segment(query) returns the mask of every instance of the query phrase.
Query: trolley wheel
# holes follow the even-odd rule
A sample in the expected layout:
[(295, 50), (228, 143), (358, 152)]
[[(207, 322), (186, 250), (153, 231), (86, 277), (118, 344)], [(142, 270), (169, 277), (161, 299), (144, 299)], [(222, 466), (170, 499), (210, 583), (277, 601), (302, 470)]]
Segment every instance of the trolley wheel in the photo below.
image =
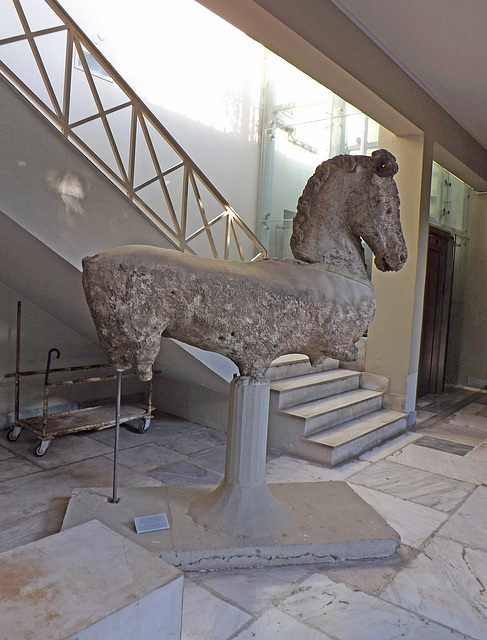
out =
[(44, 455), (47, 451), (48, 448), (51, 441), (49, 440), (43, 440), (45, 441), (40, 441), (38, 445), (35, 448), (34, 452), (36, 456), (40, 457)]
[(139, 420), (137, 427), (138, 432), (142, 434), (146, 432), (150, 426), (151, 420), (153, 418), (147, 417)]
[(7, 439), (12, 442), (15, 442), (19, 438), (21, 431), (21, 427), (17, 425), (16, 425), (10, 429), (7, 433)]

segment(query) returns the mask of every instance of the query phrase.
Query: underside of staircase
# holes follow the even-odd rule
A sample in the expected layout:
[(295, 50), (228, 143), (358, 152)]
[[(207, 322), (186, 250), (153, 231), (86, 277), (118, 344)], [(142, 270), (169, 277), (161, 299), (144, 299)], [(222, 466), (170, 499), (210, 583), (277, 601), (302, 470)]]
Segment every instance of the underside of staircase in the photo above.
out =
[(268, 445), (273, 448), (332, 466), (348, 461), (380, 443), (401, 433), (406, 430), (406, 414), (383, 408), (384, 385), (375, 383), (360, 372), (340, 368), (338, 360), (328, 359), (318, 368), (311, 367), (307, 355), (288, 355), (275, 360), (266, 374), (271, 384)]

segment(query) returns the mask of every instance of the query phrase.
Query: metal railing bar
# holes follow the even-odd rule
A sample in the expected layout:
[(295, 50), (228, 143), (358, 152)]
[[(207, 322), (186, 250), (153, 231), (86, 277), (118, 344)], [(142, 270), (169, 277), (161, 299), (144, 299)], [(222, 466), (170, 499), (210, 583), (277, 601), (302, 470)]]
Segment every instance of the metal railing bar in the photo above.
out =
[(210, 228), (211, 227), (221, 220), (227, 216), (227, 212), (223, 210), (223, 212), (214, 218), (204, 226), (201, 227), (192, 233), (191, 235), (187, 236), (186, 241), (189, 242), (199, 235), (204, 231), (206, 227)]
[[(157, 118), (65, 11), (56, 0), (44, 0), (54, 13), (64, 24), (35, 31), (31, 31), (20, 0), (12, 0), (25, 33), (0, 40), (0, 45), (18, 42), (27, 40), (52, 106), (48, 104), (31, 90), (16, 74), (0, 61), (0, 69), (5, 76), (85, 155), (146, 215), (151, 224), (166, 235), (171, 244), (195, 254), (186, 243), (205, 231), (214, 257), (219, 256), (210, 227), (226, 216), (225, 244), (224, 253), (228, 259), (232, 232), (235, 238), (239, 255), (243, 259), (242, 245), (238, 241), (237, 232), (243, 231), (259, 251), (258, 257), (266, 255), (266, 250), (250, 229), (236, 213), (227, 201)], [(63, 100), (61, 108), (35, 39), (39, 36), (45, 36), (66, 31), (66, 41)], [(69, 120), (73, 85), (73, 70), (74, 51), (73, 42), (78, 53), (82, 68), (97, 109), (98, 113), (71, 124)], [(88, 146), (73, 129), (96, 120), (100, 118), (120, 175)], [(128, 100), (124, 103), (105, 110), (89, 67), (85, 52), (92, 55)], [(128, 159), (126, 167), (107, 116), (128, 107), (132, 107)], [(153, 178), (136, 187), (135, 178), (137, 163), (137, 121), (140, 123), (157, 175)], [(166, 202), (174, 229), (169, 227), (136, 192), (158, 181)], [(148, 127), (149, 123), (163, 140), (180, 158), (181, 162), (163, 172)], [(179, 221), (164, 177), (180, 168), (184, 168)], [(185, 240), (189, 219), (189, 179), (191, 184), (203, 224), (201, 228)], [(224, 210), (209, 223), (201, 195), (201, 184)]]
[(181, 162), (167, 170), (163, 171), (158, 175), (157, 175), (143, 183), (135, 187), (134, 185), (134, 191), (136, 192), (150, 185), (173, 172), (183, 167), (184, 167), (184, 162)]
[(194, 174), (191, 170), (190, 176), (191, 183), (196, 200), (208, 239), (212, 253), (214, 258), (218, 258), (218, 252), (215, 245), (211, 230), (208, 225), (208, 221), (202, 199), (198, 189), (194, 175)]
[(224, 260), (228, 260), (229, 256), (230, 240), (230, 232), (231, 234), (230, 226), (231, 218), (230, 214), (226, 216), (225, 234), (224, 253)]
[(188, 208), (189, 182), (189, 178), (188, 173), (189, 169), (186, 163), (184, 166), (183, 181), (182, 191), (181, 214), (181, 236), (186, 239), (187, 219)]
[(17, 85), (21, 92), (25, 94), (29, 99), (32, 102), (42, 111), (46, 114), (50, 120), (54, 121), (55, 124), (62, 128), (63, 124), (63, 120), (40, 98), (8, 67), (0, 60), (0, 68), (6, 77), (11, 79), (13, 83)]
[(130, 191), (128, 195), (133, 199), (134, 191), (135, 172), (136, 152), (137, 128), (138, 115), (136, 106), (133, 103), (132, 106), (130, 132), (129, 164), (128, 171), (128, 179), (130, 186)]
[(139, 97), (119, 73), (103, 55), (68, 14), (64, 10), (57, 0), (44, 0), (61, 20), (67, 24), (69, 28), (73, 31), (76, 37), (96, 60), (133, 103), (138, 105), (145, 116), (179, 156), (187, 162), (194, 163), (176, 140)]
[(234, 211), (233, 219), (233, 223), (240, 228), (243, 233), (249, 238), (256, 247), (256, 248), (260, 249), (259, 254), (252, 259), (253, 260), (257, 259), (261, 256), (266, 258), (267, 252), (265, 247), (255, 237), (249, 230), (247, 226), (241, 219), (239, 215)]
[(160, 165), (144, 116), (144, 114), (139, 113), (139, 122), (148, 148), (158, 179), (162, 191), (175, 229), (179, 237), (184, 237), (181, 227), (178, 220), (174, 206), (163, 177), (160, 175), (162, 174)]
[(231, 227), (234, 239), (235, 244), (239, 255), (240, 260), (244, 260), (244, 256), (242, 246), (241, 244), (238, 236), (235, 222), (232, 219), (231, 223)]
[[(30, 32), (35, 38), (46, 35), (50, 35), (54, 33), (68, 30), (67, 25), (58, 25), (60, 26), (47, 28), (40, 30)], [(28, 40), (30, 36), (26, 33), (15, 36), (0, 39), (0, 45), (6, 45), (21, 41)]]
[(108, 120), (104, 112), (103, 105), (99, 95), (94, 81), (88, 65), (86, 59), (81, 42), (77, 39), (75, 39), (75, 45), (87, 80), (98, 110), (109, 142), (125, 186), (128, 182), (128, 178), (124, 164), (121, 157)]
[(103, 171), (109, 175), (107, 176), (123, 190), (127, 189), (127, 183), (118, 175), (92, 150), (90, 146), (85, 143), (79, 136), (78, 134), (71, 130), (70, 135), (70, 140), (76, 144), (86, 156), (87, 156), (95, 163), (102, 167)]
[(128, 107), (133, 106), (131, 102), (129, 101), (119, 105), (115, 106), (108, 109), (102, 109), (102, 112), (87, 117), (82, 119), (75, 122), (70, 123), (70, 127), (72, 128), (83, 125), (95, 120), (103, 115), (106, 116), (121, 110)]
[(73, 54), (73, 35), (68, 28), (67, 33), (65, 60), (64, 89), (63, 96), (63, 112), (65, 125), (63, 129), (63, 133), (67, 137), (70, 131), (69, 124), (70, 105), (71, 95), (72, 70)]
[(134, 194), (134, 203), (139, 207), (157, 223), (157, 226), (162, 227), (166, 233), (170, 235), (174, 240), (178, 246), (185, 245), (185, 241), (168, 225), (161, 218), (150, 206), (148, 203), (143, 200), (136, 194)]
[(62, 115), (62, 111), (51, 83), (35, 40), (33, 33), (30, 27), (22, 7), (20, 0), (13, 0), (13, 2), (22, 26), (26, 34), (28, 43), (30, 47), (46, 89), (55, 111), (60, 118)]

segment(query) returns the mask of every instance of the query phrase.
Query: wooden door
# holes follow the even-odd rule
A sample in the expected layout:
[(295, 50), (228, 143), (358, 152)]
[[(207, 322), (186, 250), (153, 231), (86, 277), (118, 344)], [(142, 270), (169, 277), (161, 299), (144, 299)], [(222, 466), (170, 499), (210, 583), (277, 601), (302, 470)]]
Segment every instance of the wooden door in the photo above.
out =
[(453, 278), (454, 237), (447, 232), (431, 227), (429, 237), (426, 276), (424, 300), (421, 345), (418, 378), (418, 397), (430, 393), (442, 393), (444, 389), (445, 370)]

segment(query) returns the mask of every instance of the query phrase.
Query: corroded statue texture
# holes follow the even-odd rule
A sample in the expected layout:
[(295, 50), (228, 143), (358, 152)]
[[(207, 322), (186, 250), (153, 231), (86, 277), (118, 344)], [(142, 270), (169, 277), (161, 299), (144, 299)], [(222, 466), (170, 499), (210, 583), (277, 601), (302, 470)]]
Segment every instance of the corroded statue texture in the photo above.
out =
[(366, 274), (362, 238), (375, 253), (375, 264), (381, 271), (400, 270), (408, 257), (399, 217), (399, 199), (394, 176), (398, 169), (394, 156), (385, 150), (378, 150), (371, 157), (341, 155), (322, 163), (309, 180), (298, 202), (291, 243), (294, 260), (267, 259), (251, 262), (233, 262), (195, 256), (174, 250), (132, 245), (104, 252), (83, 260), (83, 285), (100, 340), (110, 362), (119, 372), (134, 367), (142, 380), (151, 379), (153, 363), (159, 351), (161, 335), (225, 355), (235, 362), (242, 376), (264, 376), (271, 361), (286, 353), (305, 353), (316, 366), (327, 356), (352, 361), (357, 355), (356, 343), (372, 321), (375, 309), (374, 289)]

